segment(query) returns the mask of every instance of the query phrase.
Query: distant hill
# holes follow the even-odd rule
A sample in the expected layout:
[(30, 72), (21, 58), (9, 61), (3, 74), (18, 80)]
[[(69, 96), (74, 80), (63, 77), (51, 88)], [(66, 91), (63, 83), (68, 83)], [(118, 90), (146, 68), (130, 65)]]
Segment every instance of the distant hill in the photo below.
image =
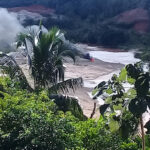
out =
[[(48, 19), (43, 21), (44, 25), (49, 28), (52, 26), (56, 25), (67, 32), (67, 37), (73, 41), (78, 42), (82, 42), (86, 43), (102, 45), (115, 47), (127, 45), (141, 45), (150, 43), (150, 38), (148, 38), (150, 33), (150, 0), (8, 0), (0, 0), (0, 6), (3, 7), (9, 8), (9, 11), (13, 11), (18, 12), (22, 10), (25, 10), (30, 12), (39, 14)], [(24, 25), (33, 24), (36, 22), (30, 20)], [(49, 14), (53, 13), (53, 15)]]

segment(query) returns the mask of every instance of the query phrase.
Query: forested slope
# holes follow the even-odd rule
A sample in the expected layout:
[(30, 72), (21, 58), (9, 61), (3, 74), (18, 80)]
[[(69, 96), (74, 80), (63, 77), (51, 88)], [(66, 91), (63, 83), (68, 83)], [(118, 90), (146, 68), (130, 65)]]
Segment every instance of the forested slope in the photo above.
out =
[[(0, 7), (18, 7), (22, 6), (41, 5), (54, 9), (56, 14), (63, 16), (63, 19), (54, 19), (48, 18), (44, 25), (49, 28), (52, 26), (56, 25), (67, 32), (67, 37), (71, 40), (76, 42), (80, 42), (94, 44), (109, 46), (113, 46), (113, 47), (125, 45), (143, 45), (142, 41), (144, 41), (144, 44), (150, 44), (149, 34), (150, 28), (150, 16), (149, 18), (150, 10), (150, 0), (27, 0), (29, 1), (24, 0), (20, 1), (20, 0), (5, 0), (0, 0)], [(131, 19), (137, 17), (134, 15), (146, 14), (142, 17), (148, 16), (146, 20), (141, 20), (140, 15), (136, 22), (140, 23), (138, 25), (133, 22), (128, 23), (124, 22), (118, 23), (118, 20), (116, 20), (116, 17), (125, 15), (126, 13), (126, 17), (131, 17), (127, 15), (132, 15)], [(142, 32), (142, 38), (139, 34), (138, 30)]]
[(108, 17), (112, 17), (118, 14), (127, 10), (133, 9), (139, 7), (149, 9), (150, 4), (150, 0), (75, 0), (77, 1), (71, 0), (27, 0), (29, 1), (24, 0), (20, 1), (21, 0), (0, 0), (0, 6), (3, 7), (9, 7), (26, 6), (36, 4), (44, 5), (48, 7), (52, 7), (55, 8), (58, 13), (64, 14), (68, 16), (72, 16), (74, 15), (79, 16), (83, 19), (93, 16), (101, 20), (104, 19), (105, 19)]

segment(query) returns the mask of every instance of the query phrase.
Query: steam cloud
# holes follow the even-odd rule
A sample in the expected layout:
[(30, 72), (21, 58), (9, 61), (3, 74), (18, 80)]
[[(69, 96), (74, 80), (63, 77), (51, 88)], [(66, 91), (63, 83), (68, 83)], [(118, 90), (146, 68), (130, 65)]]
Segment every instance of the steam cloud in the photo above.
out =
[(10, 13), (6, 10), (8, 9), (0, 8), (0, 50), (6, 49), (7, 47), (11, 47), (10, 46), (15, 40), (17, 34), (23, 30), (23, 26), (21, 25), (17, 19), (17, 17), (14, 13)]

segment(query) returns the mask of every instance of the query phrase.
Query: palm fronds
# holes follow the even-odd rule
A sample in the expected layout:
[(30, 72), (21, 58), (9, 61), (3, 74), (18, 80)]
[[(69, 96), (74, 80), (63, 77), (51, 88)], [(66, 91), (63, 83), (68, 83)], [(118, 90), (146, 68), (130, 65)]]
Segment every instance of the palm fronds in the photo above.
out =
[(9, 56), (6, 54), (0, 54), (0, 65), (4, 72), (4, 73), (8, 74), (11, 79), (14, 80), (14, 79), (19, 82), (21, 87), (23, 88), (21, 89), (26, 89), (30, 91), (34, 91), (33, 90), (29, 84), (24, 74), (19, 66), (13, 57)]
[(60, 95), (50, 95), (50, 97), (49, 95), (50, 99), (54, 99), (54, 101), (57, 105), (59, 110), (60, 110), (64, 112), (70, 111), (73, 115), (81, 120), (86, 120), (87, 118), (88, 117), (84, 116), (81, 106), (79, 104), (77, 99), (73, 97), (66, 96)]
[(74, 79), (69, 79), (65, 81), (58, 83), (50, 88), (49, 87), (49, 91), (54, 92), (55, 90), (55, 92), (59, 91), (64, 93), (69, 92), (70, 88), (71, 89), (74, 91), (78, 88), (83, 86), (83, 79), (81, 78), (72, 78)]

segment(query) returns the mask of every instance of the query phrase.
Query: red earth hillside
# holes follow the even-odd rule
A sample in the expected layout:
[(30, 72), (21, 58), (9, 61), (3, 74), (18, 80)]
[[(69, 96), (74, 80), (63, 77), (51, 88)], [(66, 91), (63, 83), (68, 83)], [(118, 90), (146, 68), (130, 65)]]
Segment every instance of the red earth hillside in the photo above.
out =
[(35, 13), (38, 13), (44, 15), (48, 15), (53, 13), (56, 11), (54, 9), (48, 8), (41, 5), (31, 5), (33, 6), (19, 7), (8, 8), (8, 11), (14, 12), (18, 12), (24, 10)]
[(128, 11), (125, 12), (115, 17), (115, 18), (117, 22), (118, 23), (129, 24), (133, 25), (133, 29), (137, 31), (138, 32), (146, 32), (150, 30), (150, 18), (147, 10), (146, 10), (142, 8), (138, 8)]

